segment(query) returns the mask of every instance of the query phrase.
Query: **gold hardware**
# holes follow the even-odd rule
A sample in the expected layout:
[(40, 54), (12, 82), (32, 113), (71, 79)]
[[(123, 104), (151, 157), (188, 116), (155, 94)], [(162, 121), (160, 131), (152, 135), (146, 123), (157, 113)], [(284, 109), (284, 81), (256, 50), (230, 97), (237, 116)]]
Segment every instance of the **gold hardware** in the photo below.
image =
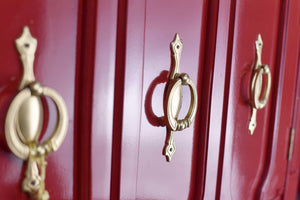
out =
[[(251, 135), (253, 135), (253, 133), (256, 127), (256, 118), (257, 110), (262, 108), (265, 107), (266, 103), (267, 103), (270, 92), (271, 86), (271, 73), (269, 68), (268, 65), (263, 65), (261, 61), (262, 48), (263, 44), (262, 39), (260, 34), (259, 33), (258, 38), (255, 42), (256, 52), (256, 63), (255, 65), (251, 83), (251, 91), (252, 115), (250, 120), (248, 129), (249, 129)], [(265, 87), (261, 100), (260, 98), (262, 90), (263, 78), (263, 74), (267, 75), (266, 76)]]
[[(174, 132), (182, 130), (190, 126), (193, 121), (195, 117), (197, 106), (197, 91), (195, 86), (192, 81), (187, 74), (180, 72), (179, 64), (183, 45), (180, 39), (178, 34), (176, 34), (174, 41), (171, 43), (172, 57), (174, 60), (174, 65), (171, 70), (170, 79), (167, 87), (166, 94), (164, 102), (164, 110), (166, 118), (167, 130), (167, 135), (168, 133), (166, 145), (164, 149), (164, 154), (170, 163), (172, 156), (175, 152), (176, 148), (174, 138)], [(177, 119), (179, 112), (181, 108), (182, 98), (182, 93), (181, 88), (183, 84), (189, 86), (191, 94), (191, 98), (189, 110), (187, 114), (184, 119), (180, 120)]]
[[(29, 193), (30, 196), (39, 200), (45, 200), (49, 199), (49, 195), (45, 188), (45, 183), (46, 163), (45, 158), (49, 153), (58, 149), (64, 140), (66, 134), (68, 123), (68, 116), (66, 107), (63, 99), (57, 92), (50, 88), (42, 86), (40, 83), (36, 82), (33, 71), (34, 56), (37, 45), (37, 40), (31, 36), (29, 29), (26, 25), (20, 38), (16, 39), (16, 46), (19, 51), (24, 70), (22, 80), (19, 88), (19, 92), (15, 97), (9, 107), (5, 123), (5, 134), (8, 145), (12, 152), (18, 157), (24, 160), (27, 160), (27, 165), (26, 174), (22, 186), (23, 191)], [(38, 141), (41, 131), (43, 120), (43, 110), (40, 97), (43, 96), (47, 96), (51, 98), (55, 104), (57, 109), (57, 118), (58, 116), (56, 127), (50, 138), (41, 143)]]
[(295, 130), (294, 128), (291, 128), (290, 133), (290, 140), (289, 145), (288, 158), (289, 162), (292, 158), (293, 152), (294, 143), (295, 131)]

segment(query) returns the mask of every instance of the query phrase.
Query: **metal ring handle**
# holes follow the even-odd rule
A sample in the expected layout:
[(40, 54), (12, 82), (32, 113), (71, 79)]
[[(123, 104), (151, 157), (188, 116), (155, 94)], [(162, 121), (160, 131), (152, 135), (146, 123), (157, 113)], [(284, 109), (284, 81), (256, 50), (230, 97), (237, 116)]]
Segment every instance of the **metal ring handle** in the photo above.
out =
[[(194, 84), (187, 74), (180, 74), (180, 76), (171, 81), (169, 87), (168, 85), (167, 100), (167, 123), (169, 128), (173, 131), (177, 131), (182, 130), (190, 126), (190, 125), (193, 121), (195, 117), (197, 105), (197, 92), (196, 88)], [(181, 120), (177, 120), (175, 116), (174, 116), (172, 112), (172, 108), (173, 98), (176, 91), (176, 90), (181, 89), (182, 84), (183, 85), (188, 85), (190, 89), (191, 95), (189, 110), (185, 117)]]
[[(269, 97), (271, 86), (271, 74), (268, 65), (264, 65), (258, 69), (257, 70), (254, 76), (253, 81), (254, 81), (253, 83), (252, 94), (253, 104), (256, 109), (260, 109), (264, 107), (265, 107)], [(263, 74), (266, 74), (265, 89), (261, 99), (260, 99), (262, 88), (262, 78)]]
[(44, 149), (45, 154), (52, 151), (56, 151), (62, 143), (65, 137), (67, 129), (68, 120), (68, 116), (66, 106), (63, 99), (57, 92), (50, 88), (41, 86), (37, 83), (34, 83), (31, 88), (25, 88), (20, 91), (13, 100), (8, 110), (5, 123), (5, 134), (8, 145), (12, 152), (17, 156), (22, 159), (27, 160), (30, 152), (30, 148), (28, 144), (24, 144), (19, 137), (17, 131), (17, 115), (20, 108), (24, 101), (30, 97), (34, 95), (39, 96), (47, 96), (51, 98), (55, 104), (57, 109), (57, 114), (58, 118), (57, 120), (56, 127), (50, 138), (45, 141), (42, 145), (43, 151)]

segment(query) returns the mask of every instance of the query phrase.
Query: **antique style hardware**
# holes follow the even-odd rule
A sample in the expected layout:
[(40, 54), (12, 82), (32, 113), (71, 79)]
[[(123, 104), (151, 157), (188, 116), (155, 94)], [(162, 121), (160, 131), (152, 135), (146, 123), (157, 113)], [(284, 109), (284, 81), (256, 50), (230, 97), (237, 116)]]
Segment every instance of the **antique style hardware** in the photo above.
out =
[[(24, 70), (22, 80), (19, 88), (19, 92), (15, 97), (9, 107), (5, 123), (5, 134), (8, 145), (11, 151), (18, 157), (24, 160), (27, 160), (27, 165), (26, 174), (22, 184), (23, 191), (29, 193), (30, 196), (39, 200), (45, 200), (49, 199), (49, 195), (45, 188), (45, 176), (47, 163), (45, 158), (49, 153), (58, 149), (64, 140), (68, 124), (68, 116), (66, 107), (63, 99), (57, 92), (50, 88), (42, 86), (41, 84), (35, 81), (33, 69), (34, 56), (37, 45), (37, 40), (31, 36), (28, 26), (24, 28), (22, 36), (16, 40), (16, 46), (19, 51)], [(39, 138), (41, 131), (43, 120), (43, 109), (40, 97), (42, 96), (47, 96), (51, 98), (55, 104), (57, 109), (57, 120), (56, 127), (50, 138), (39, 144)]]
[[(172, 56), (175, 65), (171, 66), (172, 70), (170, 75), (170, 79), (166, 89), (166, 93), (164, 103), (164, 110), (166, 119), (167, 131), (168, 136), (167, 137), (167, 141), (166, 145), (164, 149), (164, 154), (168, 160), (166, 161), (171, 161), (172, 156), (175, 152), (176, 149), (174, 139), (174, 132), (182, 130), (190, 126), (193, 121), (195, 117), (197, 106), (197, 91), (195, 86), (192, 81), (187, 74), (180, 72), (179, 64), (183, 45), (177, 33), (174, 40), (171, 44)], [(182, 85), (188, 85), (191, 93), (191, 98), (189, 110), (187, 114), (184, 119), (180, 120), (177, 119), (179, 112), (181, 108), (182, 98), (182, 93), (181, 89)]]
[[(256, 61), (253, 73), (251, 84), (251, 99), (252, 111), (252, 115), (250, 120), (248, 129), (249, 129), (251, 135), (252, 135), (256, 127), (256, 118), (257, 110), (262, 108), (265, 107), (266, 103), (267, 103), (270, 92), (271, 86), (271, 73), (268, 65), (263, 65), (261, 60), (262, 48), (263, 44), (262, 39), (260, 34), (259, 33), (258, 38), (255, 42), (256, 52)], [(264, 90), (262, 89), (263, 81), (263, 77), (264, 73), (266, 76), (265, 84), (265, 88)], [(263, 92), (262, 97), (261, 94), (262, 90)]]

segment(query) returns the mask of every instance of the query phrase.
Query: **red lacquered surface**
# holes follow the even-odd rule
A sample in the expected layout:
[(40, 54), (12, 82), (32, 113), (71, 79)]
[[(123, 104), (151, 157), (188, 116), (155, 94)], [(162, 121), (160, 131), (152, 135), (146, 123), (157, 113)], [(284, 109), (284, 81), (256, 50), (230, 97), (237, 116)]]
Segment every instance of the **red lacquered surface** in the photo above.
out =
[[(8, 106), (16, 93), (22, 73), (21, 63), (13, 41), (20, 35), (24, 25), (29, 25), (33, 36), (38, 39), (35, 67), (36, 78), (42, 83), (57, 90), (66, 101), (70, 119), (67, 137), (59, 150), (48, 157), (46, 186), (52, 199), (181, 199), (294, 199), (296, 195), (300, 164), (299, 155), (300, 150), (299, 123), (299, 18), (299, 1), (260, 0), (246, 1), (227, 0), (213, 1), (148, 0), (130, 1), (117, 0), (105, 1), (90, 0), (77, 2), (63, 1), (34, 1), (29, 4), (22, 1), (15, 3), (0, 3), (1, 23), (2, 53), (0, 81), (0, 126), (3, 130), (0, 136), (0, 199), (28, 199), (27, 195), (20, 191), (25, 165), (8, 150), (4, 135), (4, 122)], [(198, 95), (198, 108), (196, 118), (191, 127), (175, 134), (176, 151), (169, 164), (162, 154), (166, 136), (163, 118), (163, 98), (171, 60), (170, 42), (174, 39), (175, 33), (179, 33), (183, 43), (183, 48), (180, 65), (181, 71), (189, 75), (197, 87)], [(251, 109), (248, 102), (252, 65), (255, 60), (254, 42), (260, 32), (263, 40), (262, 62), (269, 65), (272, 73), (272, 90), (267, 106), (257, 112), (257, 127), (252, 137), (248, 131)], [(179, 118), (183, 117), (188, 109), (190, 96), (188, 88), (183, 87), (183, 103)], [(291, 127), (295, 128), (293, 159), (288, 162), (287, 157)], [(54, 105), (50, 104), (46, 111), (50, 129), (54, 128), (56, 118)]]
[(95, 57), (96, 20), (97, 12), (97, 1), (85, 1), (79, 1), (77, 39), (76, 81), (75, 106), (75, 115), (74, 134), (75, 138), (74, 142), (75, 146), (74, 151), (74, 184), (74, 199), (91, 199), (91, 178), (92, 180), (91, 167), (92, 163), (91, 160), (92, 116), (93, 89)]
[[(194, 123), (189, 129), (175, 133), (175, 141), (177, 149), (170, 163), (167, 163), (165, 157), (161, 154), (165, 142), (166, 130), (163, 126), (160, 118), (163, 114), (163, 101), (164, 89), (170, 67), (170, 44), (176, 33), (180, 33), (183, 43), (183, 50), (181, 60), (181, 71), (189, 74), (192, 80), (197, 84), (199, 72), (199, 53), (202, 17), (202, 2), (192, 1), (185, 2), (179, 1), (158, 1), (134, 2), (128, 2), (127, 19), (125, 70), (123, 125), (122, 134), (122, 158), (120, 199), (188, 199), (191, 183), (191, 176), (193, 141), (194, 129), (198, 122)], [(186, 87), (183, 91), (183, 105), (181, 118), (187, 110), (190, 93)]]
[[(270, 147), (272, 138), (276, 136), (273, 131), (276, 130), (279, 113), (277, 104), (282, 95), (278, 91), (282, 86), (278, 84), (280, 79), (280, 75), (284, 70), (280, 65), (280, 61), (277, 57), (281, 55), (280, 43), (282, 35), (278, 31), (283, 28), (280, 23), (281, 5), (281, 1), (238, 1), (233, 3), (234, 9), (229, 10), (234, 13), (234, 24), (229, 23), (229, 26), (233, 26), (233, 31), (229, 34), (233, 34), (232, 47), (232, 54), (230, 60), (231, 64), (227, 65), (226, 74), (228, 78), (225, 83), (225, 101), (228, 97), (228, 103), (226, 111), (223, 116), (225, 126), (222, 135), (224, 146), (223, 155), (220, 155), (221, 161), (219, 167), (223, 167), (219, 177), (220, 185), (220, 199), (252, 199), (260, 197), (263, 180), (269, 166)], [(263, 109), (258, 111), (257, 116), (257, 125), (253, 136), (251, 136), (248, 130), (248, 126), (251, 115), (251, 109), (248, 102), (249, 98), (249, 93), (250, 81), (252, 70), (251, 66), (255, 60), (255, 48), (254, 43), (259, 33), (262, 35), (263, 43), (262, 62), (269, 65), (272, 73), (272, 83), (271, 94), (267, 106)], [(286, 114), (292, 115), (289, 109)], [(274, 123), (275, 119), (277, 123)]]
[(117, 21), (117, 0), (111, 1), (99, 1), (97, 8), (97, 16), (95, 48), (95, 63), (93, 92), (92, 119), (92, 133), (91, 138), (92, 142), (91, 157), (92, 167), (91, 171), (92, 177), (92, 199), (110, 199), (110, 193), (111, 171), (112, 147), (112, 137), (113, 111), (115, 66), (116, 52), (116, 33), (117, 29), (116, 25)]
[(300, 28), (299, 24), (300, 16), (300, 1), (292, 1), (289, 5), (289, 20), (287, 28), (287, 45), (288, 47), (286, 53), (287, 57), (291, 55), (294, 57), (286, 60), (286, 65), (289, 66), (291, 65), (297, 67), (297, 77), (296, 88), (294, 94), (293, 115), (291, 126), (295, 129), (295, 134), (293, 146), (292, 156), (288, 163), (287, 168), (285, 188), (284, 199), (296, 199), (297, 192), (299, 196), (299, 181), (300, 159), (300, 122), (299, 124), (300, 116), (300, 104), (299, 100), (300, 90), (300, 47)]
[[(73, 199), (73, 133), (74, 99), (75, 66), (76, 56), (77, 7), (77, 1), (33, 1), (29, 2), (21, 1), (2, 1), (0, 4), (1, 20), (1, 42), (2, 46), (1, 50), (0, 81), (1, 86), (0, 99), (1, 99), (0, 106), (1, 110), (0, 115), (1, 120), (0, 125), (1, 129), (0, 140), (0, 189), (1, 199), (29, 199), (27, 195), (21, 192), (21, 185), (24, 175), (25, 166), (24, 162), (11, 153), (6, 144), (4, 133), (4, 123), (7, 110), (12, 99), (16, 94), (23, 70), (14, 41), (22, 32), (23, 26), (28, 25), (32, 34), (38, 41), (37, 51), (35, 57), (34, 67), (36, 78), (39, 82), (56, 90), (62, 96), (66, 103), (69, 116), (69, 125), (66, 137), (62, 145), (57, 152), (53, 152), (48, 156), (47, 161), (46, 187), (50, 194), (52, 199)], [(54, 120), (49, 121), (48, 127), (52, 130), (55, 126), (55, 111), (53, 106), (49, 106), (50, 120), (54, 116)]]
[[(288, 188), (292, 186), (297, 187), (297, 181), (294, 181), (294, 184), (286, 185), (285, 181), (287, 174), (287, 156), (289, 147), (290, 133), (290, 129), (292, 128), (296, 129), (298, 111), (297, 110), (297, 97), (299, 93), (298, 89), (299, 85), (298, 65), (299, 55), (299, 1), (291, 1), (283, 3), (282, 7), (281, 22), (283, 28), (281, 29), (282, 33), (282, 37), (280, 50), (277, 63), (280, 67), (278, 94), (276, 98), (276, 109), (274, 123), (274, 129), (272, 141), (272, 145), (269, 146), (269, 151), (271, 152), (269, 160), (269, 165), (261, 182), (263, 181), (260, 197), (264, 199), (280, 198), (289, 199), (295, 199), (296, 191), (292, 191)], [(295, 168), (299, 168), (299, 165)], [(294, 147), (297, 148), (298, 145)]]
[(226, 77), (226, 68), (231, 65), (232, 47), (232, 43), (233, 33), (232, 35), (235, 12), (235, 3), (228, 1), (219, 1), (218, 12), (217, 31), (215, 52), (214, 63), (214, 70), (212, 84), (211, 105), (210, 109), (209, 124), (209, 129), (207, 149), (207, 159), (205, 175), (206, 177), (205, 182), (204, 199), (217, 199), (219, 195), (220, 191), (220, 182), (217, 182), (217, 177), (222, 171), (222, 164), (219, 168), (219, 162), (222, 163), (223, 156), (219, 146), (223, 147), (224, 139), (224, 135), (221, 139), (221, 134), (222, 126), (224, 121), (223, 117), (226, 113), (227, 102), (224, 90), (228, 89), (228, 86), (225, 87), (225, 80), (228, 79), (228, 74)]
[[(131, 64), (126, 67), (127, 78), (124, 82), (124, 74), (121, 82), (118, 82), (118, 88), (125, 86), (125, 90), (124, 101), (124, 116), (123, 125), (114, 128), (116, 129), (116, 134), (122, 135), (123, 139), (122, 147), (118, 150), (122, 152), (122, 158), (127, 158), (122, 160), (122, 164), (118, 170), (119, 170), (122, 175), (114, 176), (112, 181), (117, 184), (112, 185), (112, 194), (123, 199), (136, 199), (137, 162), (139, 149), (139, 137), (140, 117), (142, 104), (141, 99), (142, 93), (142, 79), (143, 53), (144, 31), (145, 1), (135, 1), (137, 2), (126, 5), (121, 5), (125, 8), (118, 8), (127, 10), (127, 12), (122, 12), (121, 23), (127, 22), (127, 37), (133, 39), (127, 41), (125, 45), (132, 47), (128, 49), (121, 59), (125, 59), (127, 55), (126, 62)], [(119, 28), (118, 33), (118, 37), (120, 37), (124, 40), (126, 40), (126, 35)], [(121, 118), (123, 114), (122, 111), (120, 114)], [(126, 130), (122, 134), (122, 129)], [(128, 12), (128, 17), (125, 16)], [(120, 23), (120, 18), (117, 22)], [(132, 105), (135, 105), (133, 109)], [(121, 160), (120, 156), (118, 160)]]
[[(291, 121), (293, 105), (293, 98), (290, 99), (281, 92), (285, 89), (291, 97), (295, 88), (296, 67), (286, 69), (283, 63), (286, 58), (284, 55), (286, 43), (285, 38), (287, 5), (279, 1), (247, 2), (226, 1), (216, 2), (203, 2), (195, 5), (191, 3), (183, 5), (175, 2), (170, 3), (165, 1), (158, 3), (154, 1), (120, 2), (118, 9), (117, 54), (120, 55), (116, 64), (114, 125), (111, 197), (125, 199), (204, 199), (236, 199), (271, 198), (282, 195), (286, 166), (281, 163), (285, 162), (289, 135), (282, 131), (288, 128)], [(185, 51), (187, 40), (197, 41), (200, 37), (199, 44), (200, 48), (195, 56), (192, 51), (188, 52), (188, 64), (184, 60), (184, 50), (182, 55), (181, 65), (186, 67), (180, 70), (188, 73), (190, 68), (198, 75), (199, 108), (194, 128), (194, 138), (183, 134), (175, 134), (177, 150), (171, 163), (167, 164), (161, 156), (163, 143), (165, 136), (165, 131), (161, 117), (163, 113), (162, 108), (164, 85), (167, 78), (166, 66), (169, 67), (170, 54), (165, 52), (164, 42), (169, 44), (171, 31), (180, 33), (184, 42)], [(263, 63), (270, 64), (273, 78), (272, 91), (267, 107), (259, 111), (257, 117), (258, 124), (254, 136), (249, 136), (248, 125), (252, 113), (248, 102), (250, 81), (255, 55), (254, 43), (260, 32), (264, 40)], [(199, 18), (198, 25), (201, 29), (197, 37), (194, 31), (186, 40), (180, 31), (189, 34), (190, 26), (197, 27), (197, 20), (189, 21), (185, 24), (185, 18), (197, 19), (192, 12), (197, 7), (203, 11)], [(191, 68), (196, 56), (198, 56), (198, 67)], [(184, 150), (178, 154), (179, 144), (186, 146)], [(282, 74), (293, 74), (287, 81)], [(183, 96), (188, 96), (188, 91), (184, 90)], [(184, 103), (183, 110), (188, 106)], [(124, 102), (119, 101), (123, 96)], [(281, 110), (286, 110), (283, 115)]]

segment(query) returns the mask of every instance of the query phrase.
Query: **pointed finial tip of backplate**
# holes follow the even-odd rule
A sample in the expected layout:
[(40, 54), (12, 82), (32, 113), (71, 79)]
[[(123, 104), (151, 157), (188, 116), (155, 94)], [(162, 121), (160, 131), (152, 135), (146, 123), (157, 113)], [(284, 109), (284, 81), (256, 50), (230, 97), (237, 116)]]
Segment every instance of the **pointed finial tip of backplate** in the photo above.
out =
[(256, 42), (259, 44), (260, 44), (261, 47), (263, 42), (262, 39), (261, 34), (258, 34), (258, 37)]
[(262, 39), (261, 34), (258, 34), (258, 41), (262, 41)]
[(37, 41), (36, 38), (32, 37), (30, 30), (28, 26), (24, 26), (23, 29), (22, 35), (18, 38), (15, 41), (16, 45), (18, 50), (21, 55), (30, 54), (34, 54), (36, 50), (37, 45)]
[(24, 34), (25, 37), (36, 39), (32, 37), (30, 30), (28, 26), (24, 26), (23, 28), (23, 32), (21, 38)]
[(254, 131), (256, 127), (256, 123), (257, 122), (253, 121), (253, 117), (249, 123), (248, 129), (250, 133), (250, 135), (253, 135)]
[(253, 135), (254, 131), (254, 129), (249, 129), (250, 135)]
[(178, 33), (176, 33), (175, 36), (174, 40), (171, 42), (172, 48), (174, 52), (177, 51), (181, 51), (183, 45), (181, 41), (180, 37)]
[(181, 43), (181, 41), (180, 37), (178, 33), (177, 34), (176, 32), (175, 37), (173, 41), (173, 43)]
[(174, 79), (176, 74), (179, 73), (180, 73), (179, 65), (182, 49), (183, 45), (181, 41), (178, 33), (176, 33), (175, 36), (174, 40), (170, 43), (171, 50), (172, 54), (172, 56), (174, 60), (173, 66), (171, 66), (171, 70), (172, 70), (170, 75), (170, 79)]
[(30, 34), (30, 30), (28, 26), (24, 26), (23, 29), (22, 35), (18, 38), (17, 37), (16, 42), (21, 41), (25, 39), (29, 39), (27, 38), (31, 39), (32, 37), (31, 32)]
[(28, 26), (24, 26), (23, 29), (23, 34), (30, 34), (30, 31)]
[(256, 50), (261, 52), (263, 44), (263, 43), (262, 39), (261, 34), (258, 34), (257, 40), (255, 42)]

